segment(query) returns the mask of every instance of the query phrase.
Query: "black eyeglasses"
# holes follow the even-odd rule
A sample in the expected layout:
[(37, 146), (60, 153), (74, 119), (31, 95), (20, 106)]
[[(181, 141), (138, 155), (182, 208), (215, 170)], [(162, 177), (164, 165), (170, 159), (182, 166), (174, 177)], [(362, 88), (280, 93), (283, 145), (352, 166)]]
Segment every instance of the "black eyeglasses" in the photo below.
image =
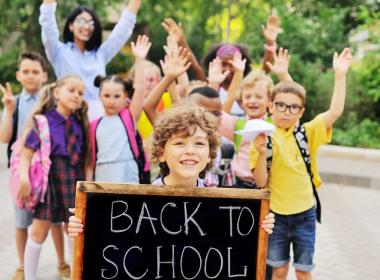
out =
[(276, 110), (279, 112), (284, 112), (288, 109), (291, 114), (298, 114), (301, 110), (304, 107), (297, 104), (294, 104), (288, 105), (282, 102), (275, 102)]

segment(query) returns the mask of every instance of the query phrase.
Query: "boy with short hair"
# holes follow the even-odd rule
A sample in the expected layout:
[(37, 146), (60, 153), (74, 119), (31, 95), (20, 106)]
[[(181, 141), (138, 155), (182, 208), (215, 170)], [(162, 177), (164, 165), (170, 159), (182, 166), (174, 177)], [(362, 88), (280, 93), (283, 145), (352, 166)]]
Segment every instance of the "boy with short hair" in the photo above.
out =
[[(38, 53), (34, 52), (26, 52), (19, 55), (18, 68), (16, 74), (16, 78), (22, 86), (22, 91), (16, 98), (13, 94), (10, 84), (8, 82), (5, 87), (0, 84), (0, 90), (3, 95), (2, 102), (4, 106), (0, 128), (0, 141), (3, 143), (8, 143), (8, 161), (11, 154), (11, 146), (22, 133), (23, 129), (28, 121), (29, 116), (35, 108), (38, 103), (40, 98), (39, 93), (43, 85), (48, 79), (46, 60)], [(28, 233), (27, 228), (32, 222), (32, 212), (24, 209), (20, 209), (15, 206), (15, 224), (16, 230), (15, 234), (16, 244), (19, 260), (19, 266), (12, 280), (24, 279), (24, 254)], [(56, 247), (59, 265), (58, 270), (61, 276), (69, 277), (70, 273), (70, 269), (64, 260), (64, 255), (63, 234), (61, 225), (56, 225), (52, 227), (52, 235)]]
[[(253, 173), (254, 182), (261, 187), (266, 186), (271, 189), (271, 210), (276, 216), (276, 228), (269, 239), (267, 263), (274, 268), (272, 279), (286, 279), (288, 270), (290, 244), (292, 244), (297, 279), (311, 279), (311, 271), (314, 266), (313, 261), (315, 238), (316, 219), (319, 213), (314, 204), (313, 194), (316, 188), (320, 186), (321, 182), (318, 172), (317, 163), (317, 151), (321, 145), (330, 142), (332, 134), (332, 126), (343, 112), (346, 92), (346, 74), (350, 66), (352, 58), (351, 51), (347, 48), (339, 55), (334, 53), (333, 66), (335, 74), (335, 85), (330, 107), (327, 111), (317, 116), (311, 121), (304, 124), (302, 130), (295, 130), (305, 110), (306, 92), (302, 86), (294, 82), (282, 82), (275, 86), (269, 106), (276, 129), (270, 140), (272, 153), (272, 157), (270, 165), (267, 156), (268, 148), (267, 137), (262, 134), (255, 138), (250, 154), (250, 167)], [(311, 158), (308, 165), (307, 157)], [(308, 151), (310, 156), (304, 153)]]

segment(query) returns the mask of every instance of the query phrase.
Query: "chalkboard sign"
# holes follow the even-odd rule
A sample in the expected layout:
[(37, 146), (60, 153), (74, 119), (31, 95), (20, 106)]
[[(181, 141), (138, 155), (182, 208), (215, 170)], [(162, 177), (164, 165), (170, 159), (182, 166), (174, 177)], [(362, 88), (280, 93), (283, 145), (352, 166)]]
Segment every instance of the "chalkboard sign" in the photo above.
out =
[(76, 197), (76, 216), (82, 220), (85, 228), (84, 233), (75, 239), (74, 252), (73, 279), (213, 279), (265, 279), (267, 233), (259, 227), (260, 222), (269, 212), (269, 191), (225, 188), (192, 188), (176, 186), (128, 185), (85, 182), (78, 182)]

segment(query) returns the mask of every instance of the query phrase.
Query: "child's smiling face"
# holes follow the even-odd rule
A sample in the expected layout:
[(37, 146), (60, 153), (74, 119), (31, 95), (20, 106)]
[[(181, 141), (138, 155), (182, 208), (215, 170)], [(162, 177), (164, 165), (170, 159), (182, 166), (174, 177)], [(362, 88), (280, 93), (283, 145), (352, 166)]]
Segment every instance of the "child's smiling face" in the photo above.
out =
[(205, 169), (207, 164), (211, 161), (209, 146), (209, 141), (206, 133), (198, 125), (193, 128), (194, 132), (188, 137), (181, 133), (172, 135), (165, 144), (164, 150), (159, 158), (159, 162), (166, 162), (170, 170), (168, 178), (172, 184), (182, 185), (186, 182), (191, 181), (195, 182), (199, 178), (199, 174)]
[(268, 91), (268, 83), (265, 81), (257, 81), (254, 86), (248, 87), (242, 89), (242, 97), (241, 101), (242, 103), (242, 107), (247, 115), (249, 119), (257, 119), (262, 118), (266, 115), (269, 102)]

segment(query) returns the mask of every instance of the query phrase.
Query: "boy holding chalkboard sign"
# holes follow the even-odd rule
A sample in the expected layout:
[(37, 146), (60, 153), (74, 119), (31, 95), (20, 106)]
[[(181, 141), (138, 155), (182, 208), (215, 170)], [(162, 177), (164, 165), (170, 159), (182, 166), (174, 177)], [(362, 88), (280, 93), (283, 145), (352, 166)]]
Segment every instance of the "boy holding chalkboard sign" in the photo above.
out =
[[(254, 144), (250, 154), (250, 167), (253, 172), (254, 181), (260, 186), (266, 186), (271, 189), (271, 211), (276, 214), (276, 229), (269, 239), (267, 263), (273, 267), (273, 279), (286, 279), (290, 258), (289, 254), (290, 244), (292, 244), (297, 279), (311, 279), (311, 271), (314, 266), (313, 261), (316, 221), (320, 219), (320, 207), (316, 189), (321, 183), (318, 173), (317, 162), (317, 151), (321, 145), (330, 142), (332, 135), (332, 126), (343, 112), (346, 92), (346, 74), (350, 66), (352, 58), (351, 51), (347, 48), (339, 55), (334, 53), (333, 64), (335, 75), (335, 85), (330, 108), (325, 112), (320, 114), (311, 121), (299, 126), (298, 123), (304, 112), (306, 93), (302, 86), (293, 82), (282, 82), (275, 86), (270, 104), (270, 109), (276, 129), (274, 135), (268, 139), (263, 133), (254, 139)], [(318, 207), (314, 206), (313, 194), (315, 195)]]
[[(193, 104), (180, 104), (164, 112), (156, 122), (153, 138), (152, 151), (152, 160), (159, 164), (161, 177), (152, 184), (160, 186), (166, 185), (196, 187), (204, 187), (202, 178), (211, 167), (217, 151), (219, 147), (219, 137), (217, 120), (213, 115), (202, 108)], [(69, 236), (74, 237), (83, 232), (83, 226), (78, 218), (71, 216), (69, 224)], [(262, 228), (270, 234), (274, 226), (274, 214), (268, 214), (262, 222)]]

